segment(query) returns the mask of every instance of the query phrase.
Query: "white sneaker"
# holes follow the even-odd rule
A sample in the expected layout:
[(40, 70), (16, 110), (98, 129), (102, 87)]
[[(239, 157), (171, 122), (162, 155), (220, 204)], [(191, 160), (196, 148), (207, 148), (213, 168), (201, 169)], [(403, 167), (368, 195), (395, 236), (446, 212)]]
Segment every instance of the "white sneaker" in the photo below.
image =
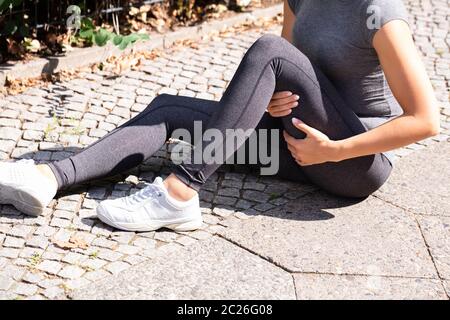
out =
[(37, 168), (33, 160), (21, 160), (17, 162), (0, 162), (0, 204), (10, 204), (25, 214), (36, 216), (40, 215), (54, 197), (56, 193), (56, 189), (42, 173)]
[(107, 224), (122, 230), (129, 231), (152, 231), (164, 227), (178, 231), (188, 231), (195, 230), (201, 227), (203, 222), (200, 209), (198, 195), (185, 202), (179, 201), (170, 196), (160, 177), (157, 177), (154, 182), (138, 192), (130, 196), (116, 199), (102, 201), (97, 208), (97, 214), (100, 220)]

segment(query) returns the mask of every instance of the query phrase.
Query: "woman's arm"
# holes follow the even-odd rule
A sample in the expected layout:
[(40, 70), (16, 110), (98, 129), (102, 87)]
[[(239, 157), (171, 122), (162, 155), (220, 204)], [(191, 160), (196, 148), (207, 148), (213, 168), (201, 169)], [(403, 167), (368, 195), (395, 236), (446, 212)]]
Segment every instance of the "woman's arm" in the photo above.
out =
[(284, 0), (283, 15), (283, 24), (282, 29), (281, 36), (287, 40), (292, 43), (292, 30), (295, 20), (295, 16), (290, 7), (287, 0)]
[(378, 127), (364, 133), (345, 139), (337, 141), (331, 141), (325, 135), (301, 122), (293, 121), (297, 128), (307, 133), (307, 138), (300, 140), (296, 140), (289, 136), (285, 136), (290, 148), (301, 165), (308, 165), (321, 163), (329, 161), (337, 161), (384, 152), (408, 145), (421, 140), (438, 134), (440, 129), (440, 115), (437, 101), (431, 84), (413, 41), (409, 28), (405, 22), (399, 20), (395, 20), (386, 24), (375, 34), (373, 42), (388, 82), (393, 93), (403, 110), (404, 114)]
[(405, 22), (396, 20), (388, 23), (376, 33), (373, 42), (391, 90), (404, 111), (403, 115), (367, 132), (338, 142), (338, 161), (350, 158), (383, 152), (398, 148), (438, 134), (440, 129), (440, 115), (437, 101), (431, 84), (413, 41), (409, 28)]

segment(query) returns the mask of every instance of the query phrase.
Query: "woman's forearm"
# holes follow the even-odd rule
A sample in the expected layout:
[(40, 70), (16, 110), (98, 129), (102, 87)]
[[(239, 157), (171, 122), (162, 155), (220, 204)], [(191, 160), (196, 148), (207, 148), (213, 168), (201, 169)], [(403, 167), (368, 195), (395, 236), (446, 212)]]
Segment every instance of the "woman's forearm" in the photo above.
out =
[(402, 115), (378, 127), (364, 133), (345, 139), (333, 142), (336, 144), (336, 160), (339, 161), (352, 158), (380, 153), (388, 151), (402, 147), (438, 134), (439, 132), (439, 126), (438, 121), (425, 121), (421, 118), (410, 115)]

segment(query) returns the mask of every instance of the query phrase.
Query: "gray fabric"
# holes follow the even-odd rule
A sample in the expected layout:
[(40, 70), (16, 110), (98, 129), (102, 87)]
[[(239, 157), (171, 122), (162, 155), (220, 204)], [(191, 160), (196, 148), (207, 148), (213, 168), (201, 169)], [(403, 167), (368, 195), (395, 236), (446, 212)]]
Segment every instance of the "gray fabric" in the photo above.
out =
[[(238, 129), (271, 128), (275, 130), (284, 129), (299, 140), (305, 135), (293, 126), (291, 120), (294, 116), (326, 134), (332, 139), (344, 139), (368, 130), (358, 117), (342, 98), (338, 91), (322, 72), (300, 51), (283, 38), (272, 35), (265, 35), (256, 41), (246, 53), (233, 78), (219, 102), (168, 95), (162, 95), (156, 98), (145, 111), (88, 148), (68, 159), (50, 164), (61, 188), (95, 178), (120, 172), (135, 166), (158, 150), (177, 127), (193, 130), (193, 120), (199, 120), (206, 124), (203, 129), (215, 128), (220, 130), (225, 137), (226, 129)], [(375, 191), (387, 180), (392, 168), (390, 163), (385, 156), (380, 154), (356, 158), (338, 162), (303, 167), (296, 165), (283, 140), (280, 149), (280, 177), (301, 181), (306, 179), (332, 193), (343, 196), (354, 197), (364, 197)], [(220, 164), (197, 163), (193, 164), (185, 163), (176, 167), (175, 173), (182, 181), (198, 190), (210, 175), (217, 170)], [(273, 118), (265, 112), (274, 91), (289, 90), (300, 95), (300, 106), (293, 109), (292, 115), (282, 118)], [(218, 141), (207, 142), (203, 141), (202, 145), (197, 141), (195, 150), (201, 152)], [(242, 136), (238, 144), (242, 145), (246, 139)], [(228, 153), (224, 159), (233, 155)]]
[[(289, 0), (289, 5), (297, 17), (292, 32), (293, 44), (307, 56), (328, 78), (335, 86), (347, 104), (361, 119), (365, 126), (369, 129), (376, 127), (392, 118), (402, 114), (402, 110), (392, 93), (388, 85), (377, 54), (372, 44), (375, 33), (385, 24), (393, 20), (403, 20), (408, 22), (408, 14), (401, 0)], [(388, 157), (393, 160), (392, 153), (388, 152)]]

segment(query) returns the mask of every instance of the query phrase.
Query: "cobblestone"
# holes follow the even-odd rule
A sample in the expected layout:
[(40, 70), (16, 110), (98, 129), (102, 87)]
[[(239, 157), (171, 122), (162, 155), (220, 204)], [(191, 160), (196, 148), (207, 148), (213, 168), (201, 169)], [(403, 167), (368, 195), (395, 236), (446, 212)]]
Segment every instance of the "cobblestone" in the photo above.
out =
[[(51, 204), (43, 217), (35, 218), (25, 217), (10, 206), (0, 206), (0, 298), (20, 296), (52, 299), (65, 296), (66, 291), (120, 272), (153, 257), (158, 250), (170, 250), (170, 245), (187, 246), (206, 239), (256, 215), (284, 205), (315, 190), (309, 186), (294, 190), (291, 184), (273, 179), (266, 179), (226, 169), (211, 177), (200, 193), (205, 229), (189, 233), (178, 233), (165, 230), (140, 234), (117, 231), (98, 221), (94, 212), (98, 202), (108, 197), (121, 196), (137, 190), (144, 181), (151, 182), (167, 159), (167, 153), (164, 149), (143, 165), (124, 183), (104, 182), (81, 189), (80, 194), (61, 197)], [(103, 72), (86, 72), (80, 78), (53, 84), (46, 88), (30, 88), (25, 93), (0, 99), (0, 160), (27, 158), (42, 161), (63, 159), (73, 154), (79, 147), (91, 144), (144, 109), (158, 94), (167, 93), (218, 100), (231, 79), (244, 52), (263, 32), (280, 34), (280, 26), (274, 26), (266, 30), (249, 30), (238, 34), (200, 41), (196, 47), (187, 47), (180, 51), (169, 49), (153, 60), (143, 60), (140, 66), (114, 79), (106, 79)], [(412, 16), (414, 36), (441, 104), (442, 123), (443, 131), (441, 135), (395, 151), (397, 157), (402, 157), (449, 138), (450, 132), (449, 74), (448, 21), (443, 13), (436, 13), (434, 19), (430, 16), (432, 9), (430, 0), (418, 1), (406, 0), (406, 4)], [(66, 104), (67, 114), (56, 123), (48, 116), (49, 106), (55, 105), (56, 96), (62, 92), (69, 96)], [(52, 245), (52, 241), (68, 241), (72, 235), (83, 238), (88, 249), (63, 250)]]
[(59, 270), (62, 268), (62, 264), (55, 261), (46, 260), (36, 266), (37, 269), (54, 275), (58, 274)]

